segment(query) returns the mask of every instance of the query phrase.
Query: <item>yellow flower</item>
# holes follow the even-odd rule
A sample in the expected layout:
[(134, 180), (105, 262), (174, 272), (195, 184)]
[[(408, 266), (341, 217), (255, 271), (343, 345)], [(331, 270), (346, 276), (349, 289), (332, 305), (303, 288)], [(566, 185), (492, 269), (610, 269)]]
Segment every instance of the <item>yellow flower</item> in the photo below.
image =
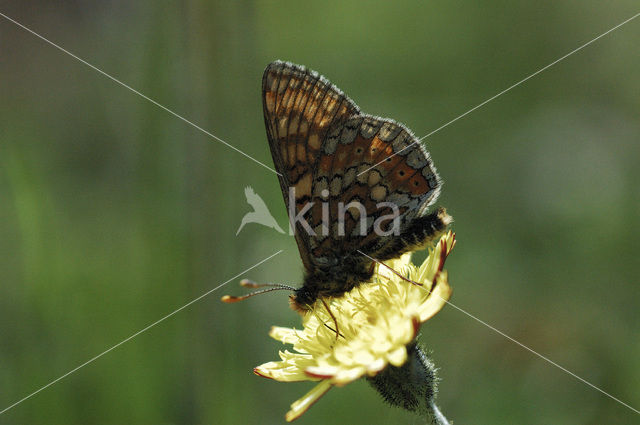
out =
[[(284, 382), (310, 381), (320, 381), (310, 392), (292, 404), (285, 417), (288, 422), (300, 416), (334, 385), (343, 386), (363, 376), (375, 376), (389, 364), (399, 367), (407, 361), (407, 347), (416, 337), (420, 324), (432, 317), (445, 305), (451, 294), (446, 272), (443, 268), (445, 260), (455, 244), (455, 234), (449, 232), (440, 239), (434, 250), (430, 249), (428, 257), (419, 268), (410, 262), (411, 253), (386, 263), (390, 268), (377, 264), (372, 280), (357, 287), (340, 298), (325, 299), (340, 329), (337, 338), (334, 321), (320, 299), (303, 318), (303, 330), (280, 327), (273, 327), (270, 332), (271, 337), (284, 343), (293, 345), (293, 352), (287, 350), (279, 352), (281, 361), (265, 363), (253, 369), (257, 375)], [(408, 279), (423, 285), (417, 285), (406, 281), (390, 270), (394, 270)]]

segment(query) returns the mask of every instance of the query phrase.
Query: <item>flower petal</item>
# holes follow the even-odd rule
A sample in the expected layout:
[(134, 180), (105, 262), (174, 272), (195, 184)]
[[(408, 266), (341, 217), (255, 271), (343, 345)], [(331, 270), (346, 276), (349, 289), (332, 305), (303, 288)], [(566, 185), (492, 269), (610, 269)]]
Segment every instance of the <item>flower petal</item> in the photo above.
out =
[(391, 352), (388, 355), (389, 362), (394, 366), (398, 367), (405, 363), (407, 359), (407, 355), (406, 346), (402, 345)]
[(452, 293), (452, 288), (448, 285), (447, 272), (443, 271), (436, 276), (434, 288), (426, 302), (421, 305), (420, 312), (420, 321), (424, 322), (432, 317), (443, 308), (449, 299)]
[(291, 409), (286, 413), (285, 418), (288, 423), (300, 417), (305, 412), (329, 390), (333, 384), (328, 380), (322, 380), (319, 384), (301, 398), (291, 404)]
[(304, 373), (304, 369), (311, 365), (315, 364), (315, 360), (311, 355), (292, 353), (288, 351), (282, 352), (282, 350), (279, 354), (283, 361), (271, 362), (263, 364), (254, 368), (254, 373), (257, 375), (283, 382), (297, 382), (311, 379)]
[(331, 380), (332, 383), (339, 386), (343, 386), (361, 377), (366, 373), (366, 369), (361, 366), (360, 367), (348, 368), (341, 368), (338, 372)]
[(290, 344), (294, 344), (300, 340), (299, 330), (288, 328), (276, 326), (272, 326), (271, 330), (270, 330), (269, 334), (272, 338), (282, 342)]

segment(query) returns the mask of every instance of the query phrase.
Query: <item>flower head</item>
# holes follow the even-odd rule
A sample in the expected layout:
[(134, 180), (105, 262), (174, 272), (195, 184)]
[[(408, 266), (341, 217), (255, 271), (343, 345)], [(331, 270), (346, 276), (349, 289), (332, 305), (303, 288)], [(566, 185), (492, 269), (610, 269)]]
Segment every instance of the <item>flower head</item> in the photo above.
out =
[[(372, 281), (360, 285), (340, 297), (324, 300), (329, 307), (330, 314), (322, 300), (318, 300), (310, 311), (303, 316), (303, 330), (280, 327), (272, 327), (270, 336), (284, 343), (293, 345), (293, 351), (280, 351), (280, 361), (265, 363), (253, 369), (257, 375), (285, 382), (292, 382), (310, 380), (319, 382), (310, 392), (292, 404), (286, 416), (287, 422), (296, 419), (333, 386), (343, 386), (363, 376), (375, 376), (389, 365), (399, 367), (408, 360), (407, 346), (413, 342), (421, 324), (433, 316), (445, 305), (451, 294), (446, 272), (443, 268), (445, 260), (455, 244), (455, 235), (449, 231), (429, 253), (428, 257), (419, 267), (411, 264), (410, 253), (384, 264), (376, 264)], [(333, 316), (340, 327), (336, 333)]]

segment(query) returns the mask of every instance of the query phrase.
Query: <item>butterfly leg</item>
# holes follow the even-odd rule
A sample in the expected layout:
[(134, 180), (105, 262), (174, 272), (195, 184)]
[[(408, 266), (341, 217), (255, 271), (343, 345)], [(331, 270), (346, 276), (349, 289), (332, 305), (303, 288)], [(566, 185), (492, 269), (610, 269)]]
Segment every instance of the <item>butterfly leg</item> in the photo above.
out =
[[(330, 309), (329, 306), (325, 300), (326, 299), (321, 299), (322, 302), (325, 308), (332, 319), (335, 325), (336, 340), (339, 338), (340, 334), (337, 320), (336, 318)], [(329, 329), (331, 329), (330, 326)]]

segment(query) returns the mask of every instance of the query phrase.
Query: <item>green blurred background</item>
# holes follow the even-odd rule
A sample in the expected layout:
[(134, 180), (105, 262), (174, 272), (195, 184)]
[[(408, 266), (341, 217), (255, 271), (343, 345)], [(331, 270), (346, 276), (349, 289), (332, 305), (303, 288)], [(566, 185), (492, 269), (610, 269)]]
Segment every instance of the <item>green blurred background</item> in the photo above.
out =
[[(253, 186), (284, 228), (287, 216), (274, 174), (0, 17), (0, 410), (6, 407), (282, 248), (285, 252), (244, 275), (255, 280), (299, 284), (303, 270), (293, 238), (251, 223), (235, 236), (241, 217), (251, 210), (244, 197), (244, 186)], [(640, 408), (640, 243), (640, 18), (605, 37), (425, 140), (445, 183), (440, 202), (454, 217), (459, 242), (447, 265), (454, 290), (452, 302), (636, 408)], [(317, 69), (348, 93), (366, 112), (396, 118), (422, 136), (640, 11), (637, 1), (602, 2), (575, 0), (548, 2), (398, 1), (381, 4), (358, 2), (141, 2), (75, 1), (0, 1), (1, 11), (266, 164), (272, 165), (263, 125), (260, 89), (262, 70), (272, 59), (286, 59)], [(281, 345), (266, 335), (271, 325), (299, 325), (282, 292), (230, 306), (219, 302), (221, 294), (242, 292), (236, 280), (0, 416), (0, 424), (280, 424), (291, 403), (311, 388), (311, 383), (283, 384), (253, 376), (252, 367), (276, 358)], [(423, 327), (421, 340), (431, 351), (442, 378), (438, 401), (443, 412), (458, 424), (637, 424), (640, 416), (449, 306)], [(328, 392), (298, 423), (419, 424), (419, 418), (387, 406), (364, 381)]]

